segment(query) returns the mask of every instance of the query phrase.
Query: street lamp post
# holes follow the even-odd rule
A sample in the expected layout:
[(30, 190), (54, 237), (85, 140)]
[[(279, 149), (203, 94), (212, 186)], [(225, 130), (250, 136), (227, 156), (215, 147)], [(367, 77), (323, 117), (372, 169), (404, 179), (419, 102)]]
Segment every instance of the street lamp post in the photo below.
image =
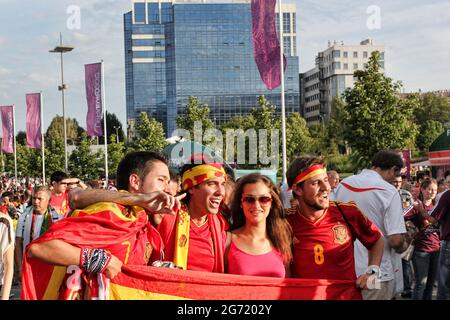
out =
[(122, 128), (119, 126), (113, 126), (113, 127), (116, 131), (116, 140), (118, 144), (119, 142), (119, 137), (118, 130)]
[(67, 85), (64, 82), (63, 59), (63, 54), (71, 51), (75, 48), (71, 46), (63, 46), (62, 41), (62, 35), (60, 32), (60, 42), (59, 46), (57, 46), (52, 50), (48, 52), (55, 53), (60, 53), (61, 67), (61, 85), (57, 87), (60, 92), (61, 90), (62, 96), (63, 121), (64, 137), (64, 142), (65, 164), (65, 171), (67, 174), (68, 170), (68, 166), (67, 145), (67, 130), (66, 126), (65, 107), (65, 99), (64, 90), (67, 89)]

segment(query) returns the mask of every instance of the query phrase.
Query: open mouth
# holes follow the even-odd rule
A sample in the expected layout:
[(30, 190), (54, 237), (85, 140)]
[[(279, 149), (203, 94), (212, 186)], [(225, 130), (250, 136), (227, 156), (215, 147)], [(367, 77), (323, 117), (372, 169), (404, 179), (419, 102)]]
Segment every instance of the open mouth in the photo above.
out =
[(222, 200), (223, 199), (210, 199), (210, 202), (213, 207), (219, 207)]

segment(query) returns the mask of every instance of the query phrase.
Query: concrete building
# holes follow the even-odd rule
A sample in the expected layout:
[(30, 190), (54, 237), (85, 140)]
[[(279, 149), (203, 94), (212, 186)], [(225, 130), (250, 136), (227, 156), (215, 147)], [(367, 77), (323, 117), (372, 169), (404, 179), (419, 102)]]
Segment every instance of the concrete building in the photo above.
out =
[(302, 115), (308, 123), (318, 123), (329, 119), (331, 112), (331, 105), (333, 98), (341, 96), (345, 89), (353, 87), (355, 80), (353, 74), (356, 70), (363, 70), (367, 64), (372, 52), (379, 51), (381, 55), (380, 65), (384, 73), (384, 56), (385, 50), (383, 45), (374, 45), (371, 39), (363, 40), (359, 45), (346, 45), (342, 42), (328, 42), (328, 48), (317, 55), (314, 68), (304, 73), (300, 73), (300, 107)]
[[(199, 98), (199, 104), (207, 104), (211, 110), (210, 117), (217, 126), (235, 116), (248, 114), (257, 104), (257, 97), (263, 95), (280, 110), (280, 88), (271, 91), (267, 90), (260, 77), (254, 58), (252, 36), (251, 0), (131, 0), (132, 10), (124, 15), (126, 84), (126, 96), (128, 135), (132, 137), (134, 125), (139, 113), (144, 112), (162, 122), (168, 137), (176, 128), (176, 117), (183, 113), (190, 96)], [(295, 4), (283, 4), (283, 41), (287, 64), (285, 84), (286, 115), (299, 111), (299, 71), (296, 45)]]

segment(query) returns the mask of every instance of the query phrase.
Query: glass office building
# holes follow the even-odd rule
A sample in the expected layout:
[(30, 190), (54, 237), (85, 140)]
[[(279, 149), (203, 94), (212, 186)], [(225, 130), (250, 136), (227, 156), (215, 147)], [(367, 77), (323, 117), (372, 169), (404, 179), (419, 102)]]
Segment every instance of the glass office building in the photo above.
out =
[[(218, 125), (235, 116), (248, 114), (257, 104), (257, 97), (264, 94), (280, 111), (280, 87), (270, 92), (261, 80), (253, 55), (251, 12), (250, 0), (219, 3), (211, 1), (179, 0), (132, 0), (132, 11), (124, 14), (126, 75), (127, 119), (131, 136), (134, 122), (140, 112), (144, 111), (163, 123), (168, 137), (176, 128), (176, 117), (183, 113), (190, 96), (198, 97), (200, 104), (207, 104), (211, 110), (210, 117)], [(286, 113), (299, 112), (299, 70), (295, 44), (295, 5), (286, 5), (287, 11), (283, 13), (284, 23), (283, 43), (287, 60), (287, 70), (285, 76), (285, 89)]]

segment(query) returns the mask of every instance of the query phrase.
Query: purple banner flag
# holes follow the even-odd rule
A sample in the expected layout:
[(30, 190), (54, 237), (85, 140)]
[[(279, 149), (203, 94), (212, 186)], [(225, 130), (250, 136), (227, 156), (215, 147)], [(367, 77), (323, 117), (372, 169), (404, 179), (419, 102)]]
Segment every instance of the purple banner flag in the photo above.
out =
[(13, 153), (14, 151), (14, 135), (13, 112), (13, 106), (2, 106), (0, 107), (1, 111), (2, 125), (3, 129), (2, 150), (5, 153)]
[(41, 149), (41, 137), (42, 139), (41, 130), (41, 93), (32, 93), (30, 94), (26, 94), (26, 103), (27, 107), (26, 122), (26, 128), (27, 146), (31, 148), (37, 149)]
[(85, 65), (85, 81), (87, 102), (88, 106), (88, 110), (86, 119), (87, 127), (87, 132), (89, 136), (103, 136), (102, 123), (102, 73), (102, 67), (101, 63), (94, 63)]
[[(275, 11), (276, 0), (251, 0), (252, 22), (252, 31), (255, 60), (262, 80), (270, 91), (271, 90), (281, 85), (281, 77), (280, 44), (277, 35), (276, 24), (275, 20), (276, 16)], [(283, 54), (284, 66), (284, 72), (287, 66), (286, 59)]]

